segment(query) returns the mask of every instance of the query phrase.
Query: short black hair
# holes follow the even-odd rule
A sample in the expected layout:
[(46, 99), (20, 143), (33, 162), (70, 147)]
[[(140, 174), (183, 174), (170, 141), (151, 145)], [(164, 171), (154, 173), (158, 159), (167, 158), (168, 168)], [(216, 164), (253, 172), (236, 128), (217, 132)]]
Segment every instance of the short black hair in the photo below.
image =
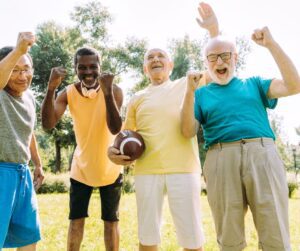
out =
[[(6, 46), (0, 49), (0, 61), (4, 59), (7, 55), (15, 49), (15, 47), (11, 46)], [(33, 62), (32, 58), (29, 53), (26, 53), (26, 55), (29, 59), (33, 67)]]
[(89, 47), (81, 47), (83, 48), (79, 48), (76, 52), (74, 56), (74, 66), (75, 68), (78, 62), (78, 56), (95, 55), (97, 58), (97, 62), (98, 60), (99, 65), (101, 65), (100, 60), (100, 56), (97, 50), (93, 48)]

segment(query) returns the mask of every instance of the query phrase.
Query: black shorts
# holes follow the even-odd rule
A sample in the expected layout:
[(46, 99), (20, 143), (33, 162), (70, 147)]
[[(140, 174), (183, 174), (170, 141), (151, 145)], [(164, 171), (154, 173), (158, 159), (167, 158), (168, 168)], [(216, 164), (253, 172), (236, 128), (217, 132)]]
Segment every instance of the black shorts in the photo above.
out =
[[(123, 180), (122, 174), (120, 174), (116, 181), (112, 184), (105, 186), (99, 187), (100, 196), (101, 204), (101, 219), (105, 221), (119, 221), (119, 203), (121, 195), (121, 191)], [(88, 217), (88, 208), (91, 195), (94, 187), (92, 187), (77, 181), (71, 178), (70, 180), (71, 184), (70, 189), (70, 203), (69, 205), (70, 209), (69, 218), (70, 220)]]

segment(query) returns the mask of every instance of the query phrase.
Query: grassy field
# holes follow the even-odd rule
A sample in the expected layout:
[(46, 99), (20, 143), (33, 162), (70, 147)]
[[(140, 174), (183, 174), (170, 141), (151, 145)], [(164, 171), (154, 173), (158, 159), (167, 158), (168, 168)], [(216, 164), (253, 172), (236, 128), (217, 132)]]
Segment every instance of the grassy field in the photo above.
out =
[[(38, 247), (38, 251), (61, 251), (66, 250), (66, 243), (68, 224), (68, 194), (54, 194), (50, 195), (38, 195), (43, 238)], [(120, 251), (133, 251), (137, 250), (138, 243), (137, 236), (137, 225), (135, 199), (134, 194), (124, 194), (121, 201), (120, 212), (120, 228), (121, 232)], [(104, 251), (103, 230), (103, 226), (100, 220), (99, 203), (98, 194), (94, 193), (92, 197), (89, 212), (90, 216), (86, 221), (85, 235), (81, 250), (86, 251)], [(293, 251), (300, 251), (300, 194), (298, 190), (298, 194), (294, 198), (290, 200), (290, 224), (292, 248)], [(176, 240), (175, 232), (169, 212), (166, 199), (164, 210), (163, 234), (161, 248), (162, 251), (175, 251), (179, 250)], [(202, 196), (203, 220), (206, 237), (205, 251), (218, 251), (215, 239), (215, 233), (212, 218), (207, 201), (206, 197)], [(248, 247), (244, 250), (249, 251), (253, 251), (257, 250), (257, 238), (255, 229), (253, 225), (250, 212), (246, 219), (246, 228)]]

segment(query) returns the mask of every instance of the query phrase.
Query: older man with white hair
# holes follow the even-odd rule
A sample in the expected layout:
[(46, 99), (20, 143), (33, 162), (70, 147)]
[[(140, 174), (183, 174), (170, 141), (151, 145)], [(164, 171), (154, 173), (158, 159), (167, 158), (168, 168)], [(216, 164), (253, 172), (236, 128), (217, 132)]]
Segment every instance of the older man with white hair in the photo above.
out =
[(207, 85), (197, 89), (198, 81), (203, 76), (199, 73), (189, 73), (187, 85), (181, 116), (181, 127), (183, 135), (189, 138), (195, 136), (201, 124), (204, 133), (205, 145), (208, 150), (204, 167), (204, 174), (207, 184), (208, 200), (213, 214), (220, 251), (239, 251), (246, 247), (244, 223), (244, 217), (249, 205), (258, 234), (260, 248), (267, 251), (290, 251), (288, 215), (288, 190), (283, 163), (279, 156), (274, 142), (275, 138), (268, 119), (267, 108), (274, 109), (277, 103), (277, 98), (300, 93), (300, 78), (295, 66), (279, 45), (273, 38), (268, 28), (266, 27), (254, 31), (252, 38), (255, 43), (268, 49), (273, 57), (282, 75), (282, 79), (265, 79), (257, 76), (246, 79), (241, 79), (234, 76), (237, 59), (235, 44), (221, 37), (216, 37), (210, 40), (205, 50), (205, 63), (212, 81)]

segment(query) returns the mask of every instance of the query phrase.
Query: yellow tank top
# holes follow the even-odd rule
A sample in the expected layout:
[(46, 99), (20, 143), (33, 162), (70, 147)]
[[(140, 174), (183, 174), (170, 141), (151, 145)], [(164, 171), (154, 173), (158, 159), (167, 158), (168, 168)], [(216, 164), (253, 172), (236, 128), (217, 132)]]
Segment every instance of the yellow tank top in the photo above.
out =
[(114, 183), (121, 171), (121, 167), (111, 162), (107, 156), (107, 149), (112, 143), (114, 138), (107, 127), (106, 116), (106, 107), (103, 93), (101, 89), (95, 99), (86, 98), (80, 95), (74, 84), (67, 87), (67, 97), (69, 108), (73, 122), (73, 128), (75, 133), (77, 146), (73, 158), (71, 168), (71, 178), (93, 187), (103, 186)]

